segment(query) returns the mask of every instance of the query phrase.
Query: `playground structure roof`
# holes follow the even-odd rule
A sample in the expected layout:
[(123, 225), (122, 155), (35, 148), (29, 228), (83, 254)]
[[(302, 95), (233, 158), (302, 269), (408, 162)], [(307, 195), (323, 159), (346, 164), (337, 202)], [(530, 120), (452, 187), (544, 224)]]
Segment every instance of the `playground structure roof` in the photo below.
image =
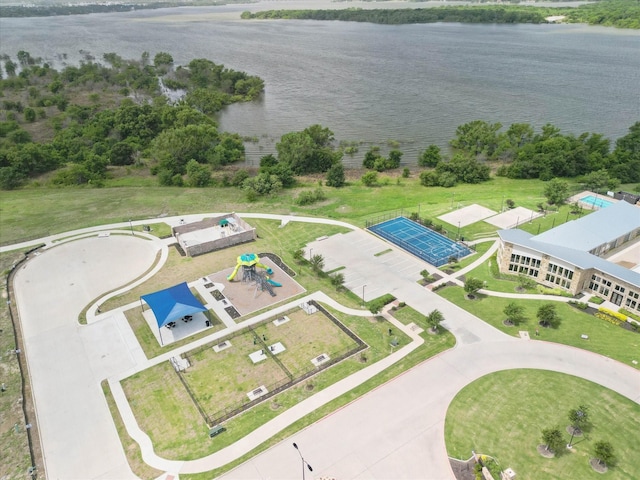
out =
[(149, 294), (141, 296), (141, 299), (145, 301), (154, 313), (158, 326), (161, 327), (171, 322), (191, 314), (205, 311), (207, 310), (195, 296), (191, 292), (186, 282)]

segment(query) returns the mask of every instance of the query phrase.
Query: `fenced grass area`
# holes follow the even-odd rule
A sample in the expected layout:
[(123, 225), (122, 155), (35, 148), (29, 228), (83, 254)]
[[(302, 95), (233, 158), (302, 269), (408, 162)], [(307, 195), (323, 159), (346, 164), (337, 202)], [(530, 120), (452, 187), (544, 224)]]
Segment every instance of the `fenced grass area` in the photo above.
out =
[[(208, 427), (170, 363), (166, 362), (148, 369), (122, 381), (127, 397), (136, 400), (130, 403), (140, 427), (152, 438), (156, 453), (168, 459), (195, 459), (222, 449), (245, 436), (280, 413), (340, 380), (376, 362), (409, 343), (412, 339), (395, 329), (393, 336), (398, 346), (391, 346), (388, 330), (393, 326), (381, 317), (353, 317), (325, 307), (327, 311), (343, 324), (350, 331), (368, 345), (367, 349), (325, 369), (301, 382), (254, 406), (249, 410), (224, 422), (226, 431), (212, 439), (207, 438)], [(245, 362), (243, 370), (227, 376), (228, 381), (240, 382), (227, 389), (248, 400), (247, 393), (257, 386), (266, 385), (264, 381), (257, 384), (249, 383), (242, 384), (251, 374), (251, 368)], [(288, 360), (291, 364), (309, 362), (317, 350), (307, 355), (302, 349)], [(440, 351), (451, 346), (453, 337), (449, 335), (435, 340), (434, 348)], [(197, 380), (205, 386), (210, 382), (206, 377), (207, 371), (214, 381), (212, 369), (218, 370), (214, 361), (209, 369), (204, 368)], [(330, 344), (325, 343), (324, 347), (340, 348), (349, 337), (343, 331), (341, 336)], [(253, 345), (253, 337), (249, 337), (248, 351), (255, 351), (260, 347)], [(327, 320), (320, 324), (334, 332), (332, 323)], [(267, 344), (276, 342), (275, 337), (267, 337)], [(166, 375), (173, 377), (170, 381), (162, 382)], [(325, 337), (325, 333), (318, 333), (318, 341)], [(171, 396), (172, 400), (165, 403), (165, 395)], [(211, 402), (216, 403), (216, 394), (212, 394)], [(207, 345), (208, 350), (213, 354), (212, 345)], [(332, 351), (319, 352), (332, 356)], [(235, 338), (230, 338), (231, 343), (235, 345)], [(171, 393), (175, 390), (180, 390), (179, 394)], [(277, 328), (285, 327), (286, 323)]]
[[(271, 319), (217, 344), (231, 345), (217, 352), (209, 344), (185, 356), (191, 365), (186, 371), (180, 373), (195, 400), (205, 413), (207, 422), (213, 425), (225, 420), (227, 415), (237, 413), (245, 407), (251, 407), (255, 403), (246, 394), (264, 386), (267, 393), (296, 381), (308, 374), (319, 371), (311, 360), (323, 354), (331, 359), (338, 360), (357, 350), (362, 343), (357, 343), (343, 331), (321, 310), (309, 315), (300, 308), (287, 313), (288, 322), (276, 326)], [(276, 355), (268, 351), (268, 347), (279, 342), (287, 349)], [(266, 358), (255, 364), (249, 355), (258, 351), (264, 351)]]
[[(448, 455), (464, 460), (471, 456), (471, 451), (496, 457), (502, 468), (512, 467), (517, 478), (534, 478), (538, 480), (567, 479), (640, 479), (640, 463), (636, 461), (640, 430), (636, 427), (640, 422), (640, 405), (614, 392), (589, 381), (556, 372), (517, 369), (493, 373), (474, 381), (457, 394), (448, 409), (445, 422), (445, 439)], [(553, 458), (544, 458), (536, 450), (541, 442), (541, 429), (559, 427), (567, 444), (571, 435), (566, 431), (569, 410), (579, 405), (588, 405), (592, 428), (586, 430), (584, 435), (573, 439), (573, 449)], [(603, 475), (592, 470), (589, 464), (595, 441), (610, 441), (618, 460), (618, 465), (610, 469)]]

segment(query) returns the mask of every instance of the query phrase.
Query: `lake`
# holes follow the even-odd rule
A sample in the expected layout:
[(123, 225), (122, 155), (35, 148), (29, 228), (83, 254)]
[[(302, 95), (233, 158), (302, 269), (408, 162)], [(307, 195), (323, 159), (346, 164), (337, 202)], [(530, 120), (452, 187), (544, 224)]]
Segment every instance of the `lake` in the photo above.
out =
[(390, 26), (359, 23), (298, 21), (240, 21), (240, 11), (282, 7), (281, 2), (266, 2), (261, 4), (151, 10), (117, 14), (98, 14), (61, 17), (0, 19), (0, 50), (14, 57), (18, 50), (26, 50), (59, 66), (64, 62), (77, 63), (87, 51), (100, 60), (104, 52), (115, 52), (125, 58), (139, 58), (143, 51), (171, 53), (178, 65), (202, 57), (264, 78), (267, 87), (264, 96), (257, 102), (229, 106), (218, 117), (221, 129), (257, 139), (247, 143), (247, 165), (257, 165), (261, 156), (272, 152), (281, 135), (317, 123), (333, 130), (337, 140), (360, 143), (359, 155), (344, 158), (346, 166), (360, 166), (362, 156), (370, 145), (395, 146), (404, 152), (403, 165), (415, 164), (419, 152), (432, 143), (445, 147), (459, 125), (478, 118), (507, 125), (522, 121), (538, 127), (548, 122), (557, 126), (565, 133), (599, 132), (614, 140), (627, 133), (628, 128), (640, 118), (640, 32), (579, 25), (475, 25), (450, 23)]

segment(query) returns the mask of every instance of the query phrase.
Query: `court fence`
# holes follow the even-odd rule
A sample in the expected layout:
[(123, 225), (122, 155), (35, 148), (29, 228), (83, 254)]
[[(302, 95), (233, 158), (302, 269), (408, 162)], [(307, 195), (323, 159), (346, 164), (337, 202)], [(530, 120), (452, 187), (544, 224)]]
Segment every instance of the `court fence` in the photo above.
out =
[[(392, 214), (384, 214), (372, 220), (366, 222), (368, 230), (380, 237), (392, 243), (435, 266), (439, 267), (449, 262), (453, 256), (458, 260), (475, 250), (475, 246), (468, 244), (457, 238), (457, 233), (449, 232), (436, 226), (434, 229), (434, 223), (429, 223), (427, 219), (413, 219), (402, 215), (389, 218)], [(442, 236), (453, 242), (450, 248), (439, 248), (435, 246), (429, 250), (422, 249), (381, 229), (377, 229), (376, 226), (397, 218), (405, 218), (431, 231), (435, 234)]]

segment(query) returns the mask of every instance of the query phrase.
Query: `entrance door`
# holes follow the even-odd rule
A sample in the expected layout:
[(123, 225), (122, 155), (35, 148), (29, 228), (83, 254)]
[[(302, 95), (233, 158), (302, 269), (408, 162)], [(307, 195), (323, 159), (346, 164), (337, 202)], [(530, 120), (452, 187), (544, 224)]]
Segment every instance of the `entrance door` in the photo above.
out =
[(621, 293), (613, 292), (612, 296), (611, 297), (611, 302), (619, 306), (621, 305), (623, 299), (623, 295), (619, 294)]

